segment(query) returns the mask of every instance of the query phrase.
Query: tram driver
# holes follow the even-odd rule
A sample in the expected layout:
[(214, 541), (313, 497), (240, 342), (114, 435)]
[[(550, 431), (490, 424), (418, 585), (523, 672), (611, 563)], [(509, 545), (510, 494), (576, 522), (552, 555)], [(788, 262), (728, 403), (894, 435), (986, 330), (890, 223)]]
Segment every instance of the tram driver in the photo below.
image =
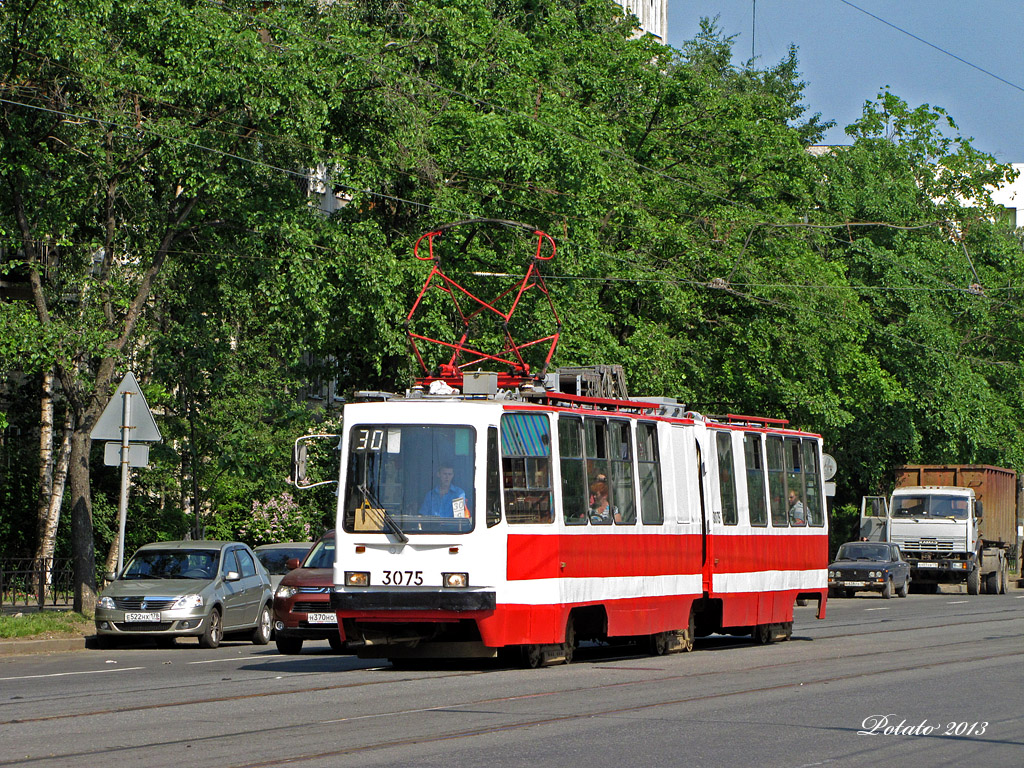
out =
[(427, 492), (419, 511), (422, 516), (469, 518), (470, 514), (466, 499), (466, 492), (458, 486), (452, 484), (455, 472), (452, 463), (442, 463), (437, 471), (438, 484)]

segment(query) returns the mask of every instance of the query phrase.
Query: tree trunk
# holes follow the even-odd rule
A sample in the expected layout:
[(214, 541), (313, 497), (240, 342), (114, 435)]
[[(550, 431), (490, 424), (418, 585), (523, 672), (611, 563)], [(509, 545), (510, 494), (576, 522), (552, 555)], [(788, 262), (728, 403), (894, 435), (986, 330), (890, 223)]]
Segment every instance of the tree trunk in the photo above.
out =
[(39, 516), (39, 527), (36, 560), (50, 563), (45, 573), (45, 580), (48, 586), (52, 581), (52, 564), (64, 493), (69, 468), (71, 448), (71, 437), (74, 427), (73, 413), (69, 407), (65, 415), (60, 449), (56, 461), (52, 461), (52, 446), (50, 451), (52, 468), (48, 478), (42, 480), (49, 483), (42, 488)]
[(54, 413), (53, 394), (54, 374), (51, 368), (43, 374), (41, 389), (40, 430), (39, 455), (40, 460), (39, 473), (39, 497), (37, 517), (38, 521), (37, 530), (40, 546), (46, 524), (52, 491), (53, 479), (53, 421)]
[(104, 572), (117, 572), (117, 565), (119, 546), (119, 536), (115, 535), (108, 549), (104, 568)]
[(53, 481), (53, 418), (54, 414), (53, 393), (54, 373), (51, 369), (44, 372), (41, 384), (40, 407), (39, 454), (39, 494), (37, 510), (37, 543), (33, 583), (34, 590), (38, 593), (50, 582), (50, 568), (44, 553), (44, 534), (47, 527)]
[(96, 594), (95, 559), (91, 498), (90, 494), (89, 459), (91, 444), (90, 431), (79, 425), (72, 434), (69, 473), (69, 486), (72, 498), (71, 515), (73, 562), (75, 589), (73, 610), (90, 616), (94, 613)]

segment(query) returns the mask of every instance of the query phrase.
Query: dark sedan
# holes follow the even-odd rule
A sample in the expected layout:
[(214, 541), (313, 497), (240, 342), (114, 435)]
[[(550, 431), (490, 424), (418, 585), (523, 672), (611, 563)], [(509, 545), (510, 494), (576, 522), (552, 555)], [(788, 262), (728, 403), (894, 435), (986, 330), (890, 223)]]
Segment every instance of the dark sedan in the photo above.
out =
[(884, 599), (891, 598), (894, 592), (900, 597), (906, 597), (909, 589), (910, 579), (910, 565), (903, 560), (898, 545), (881, 542), (847, 542), (840, 547), (835, 560), (828, 568), (828, 581), (829, 595), (852, 597), (857, 591), (878, 591)]
[(333, 570), (335, 554), (335, 534), (331, 530), (318, 540), (301, 564), (296, 560), (290, 560), (288, 564), (291, 569), (281, 580), (275, 593), (274, 603), (275, 625), (275, 641), (279, 652), (287, 654), (300, 654), (304, 642), (328, 640), (333, 650), (340, 652), (346, 649), (341, 638), (335, 613), (330, 609), (330, 594), (333, 587)]

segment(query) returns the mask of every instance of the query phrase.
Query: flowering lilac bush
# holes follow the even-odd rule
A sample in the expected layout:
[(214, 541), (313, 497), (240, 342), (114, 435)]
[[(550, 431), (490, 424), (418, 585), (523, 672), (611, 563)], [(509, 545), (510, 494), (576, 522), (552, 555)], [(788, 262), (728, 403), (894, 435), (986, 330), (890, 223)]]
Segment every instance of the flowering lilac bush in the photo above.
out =
[(241, 524), (238, 531), (239, 537), (255, 545), (288, 541), (307, 541), (311, 539), (312, 526), (304, 511), (296, 502), (290, 493), (285, 492), (264, 502), (253, 501), (251, 519)]

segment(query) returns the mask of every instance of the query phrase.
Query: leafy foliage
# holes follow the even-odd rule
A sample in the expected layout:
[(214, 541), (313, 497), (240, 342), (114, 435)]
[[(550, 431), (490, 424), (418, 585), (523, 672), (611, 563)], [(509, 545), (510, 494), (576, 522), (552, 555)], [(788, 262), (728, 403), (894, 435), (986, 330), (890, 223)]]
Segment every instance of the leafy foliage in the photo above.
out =
[[(243, 2), (10, 0), (0, 7), (0, 246), (4, 271), (23, 283), (30, 301), (0, 301), (0, 373), (60, 371), (64, 406), (75, 412), (80, 447), (121, 371), (135, 370), (165, 435), (149, 470), (135, 472), (129, 541), (185, 535), (198, 525), (211, 534), (261, 541), (330, 523), (330, 493), (288, 497), (290, 443), (333, 413), (307, 410), (304, 391), (310, 379), (337, 380), (340, 389), (401, 389), (415, 372), (402, 324), (430, 266), (411, 257), (415, 239), (443, 223), (478, 218), (525, 222), (554, 236), (559, 253), (543, 267), (564, 327), (556, 364), (622, 363), (634, 394), (678, 396), (696, 410), (771, 415), (821, 433), (840, 465), (838, 506), (888, 486), (892, 466), (908, 461), (988, 462), (1024, 469), (1020, 361), (1021, 242), (997, 217), (987, 192), (1013, 174), (973, 148), (942, 109), (881, 93), (849, 131), (851, 146), (811, 153), (829, 123), (805, 111), (796, 50), (766, 69), (734, 66), (732, 41), (709, 22), (679, 51), (635, 35), (631, 22), (611, 0), (449, 0), (251, 5)], [(520, 232), (479, 229), (446, 233), (440, 242), (446, 269), (469, 289), (493, 297), (510, 283), (486, 274), (521, 273), (532, 248)], [(71, 504), (104, 548), (115, 530), (112, 471), (91, 463), (92, 516), (81, 511), (91, 483), (76, 485)], [(4, 477), (0, 533), (33, 518), (32, 471)], [(420, 320), (442, 339), (462, 333), (445, 294), (429, 295)], [(549, 320), (541, 300), (523, 307), (524, 336)], [(483, 343), (501, 345), (500, 330), (474, 321)], [(34, 413), (29, 391), (7, 398)]]

